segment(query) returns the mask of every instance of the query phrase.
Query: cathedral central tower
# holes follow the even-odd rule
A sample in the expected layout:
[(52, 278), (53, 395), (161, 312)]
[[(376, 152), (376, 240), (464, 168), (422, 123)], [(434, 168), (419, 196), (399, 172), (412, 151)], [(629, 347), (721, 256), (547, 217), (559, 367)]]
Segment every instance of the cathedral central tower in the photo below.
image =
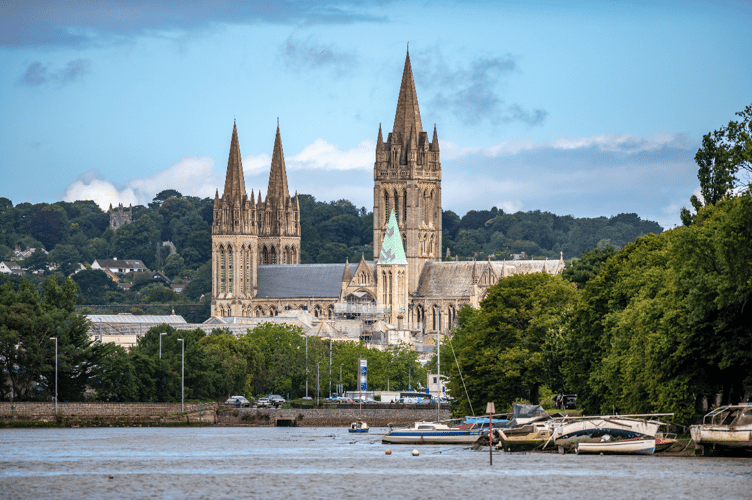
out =
[(381, 126), (379, 127), (374, 168), (374, 242), (374, 258), (378, 259), (387, 228), (390, 212), (394, 210), (408, 265), (409, 293), (417, 291), (419, 277), (426, 262), (441, 261), (442, 235), (441, 181), (441, 168), (436, 127), (434, 126), (432, 141), (423, 129), (410, 60), (407, 52), (392, 131), (384, 142)]

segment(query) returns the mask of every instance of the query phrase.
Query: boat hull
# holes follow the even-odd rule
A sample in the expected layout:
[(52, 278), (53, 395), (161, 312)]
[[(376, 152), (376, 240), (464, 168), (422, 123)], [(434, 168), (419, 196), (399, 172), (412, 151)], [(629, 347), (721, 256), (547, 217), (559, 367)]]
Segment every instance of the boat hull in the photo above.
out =
[(604, 436), (608, 436), (618, 442), (637, 439), (653, 439), (659, 431), (660, 426), (665, 424), (658, 421), (608, 416), (583, 419), (563, 423), (554, 430), (553, 440), (556, 446), (561, 446), (568, 449), (574, 449), (578, 443), (599, 443)]
[(693, 441), (699, 445), (706, 446), (718, 446), (728, 448), (743, 448), (752, 449), (752, 426), (744, 426), (744, 428), (730, 428), (729, 426), (697, 425), (690, 427), (690, 433)]
[(461, 432), (415, 432), (393, 432), (382, 437), (382, 444), (450, 444), (471, 445), (475, 443), (481, 435), (479, 433), (473, 434), (469, 434)]
[(575, 448), (576, 454), (586, 454), (590, 453), (599, 454), (654, 454), (656, 444), (655, 439), (631, 439), (622, 441), (607, 441), (594, 443), (582, 442), (576, 444)]

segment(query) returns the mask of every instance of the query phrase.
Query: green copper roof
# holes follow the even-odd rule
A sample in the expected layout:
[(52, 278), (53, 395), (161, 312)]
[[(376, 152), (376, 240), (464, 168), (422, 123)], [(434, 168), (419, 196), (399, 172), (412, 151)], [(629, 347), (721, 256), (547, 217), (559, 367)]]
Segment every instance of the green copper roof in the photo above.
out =
[(401, 236), (398, 227), (394, 211), (392, 209), (390, 216), (380, 254), (378, 261), (378, 265), (406, 265), (407, 262)]

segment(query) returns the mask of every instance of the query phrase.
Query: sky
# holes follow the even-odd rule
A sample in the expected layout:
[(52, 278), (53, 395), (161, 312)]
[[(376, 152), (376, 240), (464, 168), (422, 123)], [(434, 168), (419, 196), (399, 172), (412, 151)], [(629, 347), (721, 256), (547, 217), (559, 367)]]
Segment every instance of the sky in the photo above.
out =
[(699, 186), (694, 158), (703, 135), (728, 123), (752, 101), (752, 3), (745, 1), (515, 2), (493, 1), (276, 1), (1, 0), (0, 15), (0, 195), (18, 204), (92, 199), (105, 209), (111, 204), (146, 204), (163, 189), (176, 189), (185, 195), (211, 197), (223, 187), (233, 123), (237, 123), (247, 189), (266, 194), (276, 127), (279, 122), (291, 193), (311, 194), (319, 201), (349, 200), (359, 207), (373, 208), (373, 167), (379, 124), (391, 131), (408, 46), (424, 128), (431, 135), (435, 123), (441, 148), (443, 209), (463, 215), (469, 210), (544, 211), (584, 218), (632, 213), (670, 228), (680, 223), (679, 212)]

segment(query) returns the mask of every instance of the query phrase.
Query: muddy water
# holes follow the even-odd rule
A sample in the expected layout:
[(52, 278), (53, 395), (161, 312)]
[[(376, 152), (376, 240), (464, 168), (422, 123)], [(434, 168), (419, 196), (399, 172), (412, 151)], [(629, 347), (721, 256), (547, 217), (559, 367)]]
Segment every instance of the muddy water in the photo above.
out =
[[(354, 436), (339, 428), (222, 428), (0, 429), (0, 498), (104, 498), (111, 499), (170, 498), (364, 498), (375, 499), (414, 498), (531, 498), (535, 497), (593, 499), (648, 498), (752, 498), (752, 459), (705, 459), (650, 456), (579, 456), (575, 455), (496, 453), (490, 467), (488, 453), (447, 446), (420, 446), (418, 458), (411, 455), (414, 446), (381, 445), (380, 437), (387, 429), (371, 429), (371, 434)], [(392, 448), (392, 456), (384, 455), (387, 448)]]

